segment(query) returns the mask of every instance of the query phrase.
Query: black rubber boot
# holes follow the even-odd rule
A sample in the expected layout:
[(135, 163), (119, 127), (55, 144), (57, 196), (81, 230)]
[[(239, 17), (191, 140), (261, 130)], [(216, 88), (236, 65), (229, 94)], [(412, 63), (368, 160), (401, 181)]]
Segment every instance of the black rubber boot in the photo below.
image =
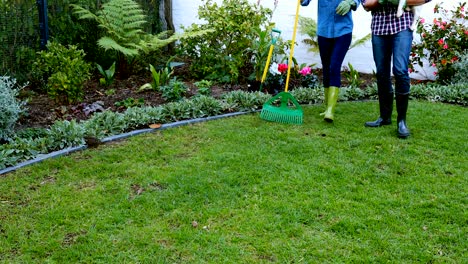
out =
[(366, 122), (365, 125), (367, 127), (378, 127), (391, 124), (391, 118), (393, 107), (393, 93), (386, 93), (380, 94), (379, 92), (379, 105), (380, 115), (378, 119), (374, 121)]
[(397, 119), (397, 134), (399, 138), (406, 138), (410, 136), (410, 132), (406, 124), (406, 116), (408, 107), (409, 95), (410, 94), (397, 94), (396, 97)]

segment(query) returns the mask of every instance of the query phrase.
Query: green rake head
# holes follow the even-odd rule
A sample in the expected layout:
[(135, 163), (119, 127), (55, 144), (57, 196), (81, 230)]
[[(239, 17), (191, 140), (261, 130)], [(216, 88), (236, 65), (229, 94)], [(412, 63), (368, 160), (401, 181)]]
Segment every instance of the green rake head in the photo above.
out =
[[(269, 121), (284, 123), (293, 124), (303, 124), (303, 111), (301, 107), (297, 101), (292, 95), (287, 92), (282, 92), (277, 95), (273, 97), (264, 104), (259, 118)], [(279, 106), (272, 105), (279, 99)], [(292, 105), (288, 104), (292, 101)]]

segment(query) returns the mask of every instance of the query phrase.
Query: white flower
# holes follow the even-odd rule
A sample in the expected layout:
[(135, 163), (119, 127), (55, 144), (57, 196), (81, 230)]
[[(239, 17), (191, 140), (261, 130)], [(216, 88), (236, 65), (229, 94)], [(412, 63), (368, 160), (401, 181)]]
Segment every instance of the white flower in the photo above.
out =
[(278, 64), (275, 62), (273, 62), (270, 67), (269, 70), (269, 72), (273, 75), (278, 75), (282, 73), (278, 70)]

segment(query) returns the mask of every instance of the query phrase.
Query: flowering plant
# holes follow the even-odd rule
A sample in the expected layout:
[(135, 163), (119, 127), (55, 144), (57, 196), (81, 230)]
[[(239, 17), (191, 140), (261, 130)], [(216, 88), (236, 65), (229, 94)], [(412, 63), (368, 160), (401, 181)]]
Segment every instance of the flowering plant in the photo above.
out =
[[(317, 86), (317, 76), (313, 74), (311, 66), (307, 66), (304, 64), (299, 66), (295, 65), (294, 66), (291, 71), (290, 82), (290, 87), (293, 88), (301, 86), (304, 87), (312, 88)], [(280, 90), (284, 87), (286, 80), (287, 75), (288, 65), (284, 63), (279, 64), (274, 62), (270, 67), (266, 82), (269, 87), (270, 87), (270, 91), (276, 92)]]
[(434, 73), (439, 82), (450, 82), (455, 72), (453, 64), (458, 61), (461, 54), (465, 53), (468, 49), (468, 43), (467, 12), (465, 9), (466, 2), (459, 4), (455, 9), (450, 11), (441, 7), (438, 3), (434, 9), (434, 13), (440, 16), (434, 19), (432, 23), (428, 23), (423, 19), (419, 20), (417, 32), (420, 36), (421, 42), (413, 45), (411, 57), (410, 73), (415, 70), (414, 65), (423, 66), (423, 60), (427, 59), (431, 65), (437, 69)]

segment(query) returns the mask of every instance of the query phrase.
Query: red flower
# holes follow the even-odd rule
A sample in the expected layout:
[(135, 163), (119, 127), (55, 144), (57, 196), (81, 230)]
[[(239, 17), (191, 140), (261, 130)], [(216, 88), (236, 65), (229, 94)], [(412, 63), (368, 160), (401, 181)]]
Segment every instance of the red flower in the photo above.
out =
[(444, 40), (443, 39), (439, 39), (438, 43), (440, 44), (438, 45), (443, 45), (444, 44)]
[(282, 73), (286, 72), (288, 69), (288, 65), (286, 64), (278, 64), (278, 71)]

